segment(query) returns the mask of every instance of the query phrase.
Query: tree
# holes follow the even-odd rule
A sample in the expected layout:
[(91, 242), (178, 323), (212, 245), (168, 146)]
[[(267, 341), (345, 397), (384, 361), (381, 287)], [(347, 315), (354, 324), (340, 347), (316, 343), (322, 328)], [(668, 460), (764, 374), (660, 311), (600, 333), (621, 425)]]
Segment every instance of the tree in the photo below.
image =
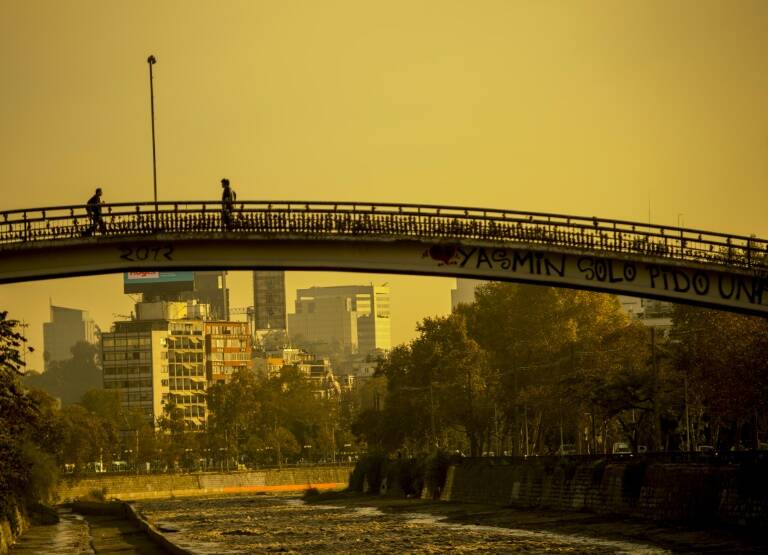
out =
[(87, 463), (94, 462), (109, 462), (112, 458), (112, 451), (116, 444), (116, 438), (112, 430), (107, 427), (102, 419), (91, 413), (80, 404), (65, 405), (61, 410), (62, 430), (61, 463), (74, 464), (78, 471), (84, 470)]
[(72, 358), (65, 360), (52, 362), (47, 370), (41, 374), (35, 373), (30, 373), (25, 377), (24, 382), (28, 386), (42, 389), (52, 395), (61, 398), (63, 403), (69, 404), (78, 402), (86, 391), (103, 388), (102, 370), (97, 360), (98, 350), (96, 346), (85, 342), (79, 342), (71, 348)]
[(460, 306), (458, 310), (466, 319), (468, 333), (487, 353), (490, 366), (499, 374), (493, 393), (496, 410), (495, 425), (501, 428), (501, 435), (511, 441), (513, 453), (555, 452), (562, 441), (574, 441), (584, 414), (593, 413), (587, 398), (568, 395), (568, 384), (574, 382), (574, 375), (580, 359), (579, 353), (598, 350), (604, 337), (627, 322), (615, 297), (581, 291), (502, 283), (490, 283), (477, 289), (475, 304)]
[(487, 438), (492, 408), (491, 392), (496, 375), (490, 368), (486, 354), (480, 346), (468, 336), (464, 318), (460, 313), (443, 318), (427, 318), (418, 327), (419, 337), (410, 344), (393, 349), (389, 357), (381, 361), (377, 373), (387, 378), (387, 395), (383, 410), (379, 406), (362, 412), (352, 427), (358, 437), (387, 450), (394, 450), (402, 445), (412, 452), (429, 452), (440, 444), (438, 431), (453, 429), (466, 437), (471, 455), (479, 455)]
[(10, 383), (10, 377), (14, 376), (18, 377), (24, 375), (24, 368), (25, 364), (22, 352), (26, 350), (30, 352), (34, 352), (33, 348), (26, 345), (27, 340), (22, 334), (16, 331), (20, 324), (18, 320), (11, 320), (7, 318), (7, 311), (0, 311), (0, 373), (4, 379), (4, 383)]
[(230, 456), (236, 458), (242, 453), (252, 436), (257, 435), (260, 427), (261, 407), (260, 399), (261, 387), (255, 374), (249, 370), (241, 369), (233, 374), (231, 380), (228, 384), (219, 384), (209, 389), (208, 396), (209, 417), (208, 422), (208, 448), (217, 453), (226, 453)]
[(269, 463), (282, 463), (288, 460), (312, 454), (312, 458), (332, 459), (335, 455), (338, 435), (344, 435), (340, 430), (342, 410), (341, 399), (337, 396), (327, 396), (325, 390), (317, 391), (312, 381), (295, 366), (285, 365), (279, 375), (271, 378), (245, 370), (239, 370), (233, 374), (230, 382), (210, 387), (208, 394), (209, 418), (206, 436), (207, 448), (215, 452), (224, 453), (240, 462)]
[(768, 431), (766, 420), (768, 405), (768, 323), (765, 319), (679, 305), (673, 313), (674, 366), (687, 386), (688, 426), (684, 427), (686, 433), (691, 430), (691, 447), (706, 441), (726, 449), (746, 444), (756, 447), (760, 440), (760, 434)]
[(33, 350), (26, 346), (26, 339), (17, 330), (20, 322), (7, 318), (7, 312), (0, 310), (0, 516), (6, 516), (16, 502), (46, 501), (53, 489), (58, 475), (50, 451), (54, 449), (55, 433), (47, 427), (46, 416), (50, 407), (44, 404), (45, 398), (27, 395), (18, 379), (23, 375), (24, 367), (23, 349)]
[(588, 363), (578, 368), (575, 378), (582, 388), (576, 387), (572, 389), (581, 399), (588, 400), (591, 406), (599, 407), (604, 417), (608, 419), (616, 418), (625, 434), (630, 440), (636, 453), (639, 440), (639, 431), (648, 417), (652, 415), (655, 407), (656, 379), (650, 358), (651, 354), (648, 338), (648, 330), (640, 323), (628, 323), (605, 336), (598, 349), (589, 354)]
[(445, 424), (466, 434), (472, 456), (480, 456), (490, 428), (493, 409), (492, 393), (498, 376), (490, 367), (488, 353), (468, 334), (465, 317), (457, 312), (445, 318), (425, 319), (417, 329), (422, 333), (412, 344), (412, 354), (414, 373), (422, 385), (430, 387), (432, 399), (437, 399), (438, 405), (436, 411), (444, 420)]

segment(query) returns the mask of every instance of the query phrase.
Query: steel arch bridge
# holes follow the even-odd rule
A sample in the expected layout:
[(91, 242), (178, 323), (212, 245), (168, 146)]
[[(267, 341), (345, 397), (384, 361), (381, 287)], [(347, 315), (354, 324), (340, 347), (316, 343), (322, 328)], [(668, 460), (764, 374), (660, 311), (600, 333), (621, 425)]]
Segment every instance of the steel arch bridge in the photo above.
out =
[(181, 201), (152, 203), (103, 204), (104, 228), (88, 238), (83, 233), (92, 225), (84, 205), (38, 208), (0, 212), (0, 283), (115, 272), (172, 269), (272, 269), (362, 271), (460, 277), (541, 284), (656, 298), (768, 317), (768, 241), (758, 238), (617, 220), (504, 210), (407, 204), (279, 201), (239, 203), (227, 214), (219, 201)]

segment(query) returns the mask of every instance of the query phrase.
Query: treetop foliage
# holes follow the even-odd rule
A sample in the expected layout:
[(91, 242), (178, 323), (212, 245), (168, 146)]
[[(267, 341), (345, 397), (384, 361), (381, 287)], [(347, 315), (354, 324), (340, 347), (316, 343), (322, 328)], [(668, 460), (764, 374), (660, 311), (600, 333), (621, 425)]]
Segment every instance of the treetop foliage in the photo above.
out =
[(409, 344), (396, 347), (379, 366), (378, 375), (387, 380), (387, 394), (383, 406), (362, 411), (353, 427), (358, 437), (383, 450), (431, 451), (437, 447), (477, 454), (493, 451), (513, 454), (556, 453), (562, 444), (577, 445), (581, 453), (609, 452), (615, 441), (647, 446), (649, 450), (693, 449), (697, 444), (721, 442), (726, 449), (748, 435), (752, 446), (767, 440), (766, 403), (768, 388), (768, 322), (763, 319), (682, 306), (676, 307), (671, 335), (628, 319), (615, 296), (574, 290), (492, 282), (477, 288), (473, 304), (461, 304), (450, 316), (425, 319), (418, 327), (419, 336)]

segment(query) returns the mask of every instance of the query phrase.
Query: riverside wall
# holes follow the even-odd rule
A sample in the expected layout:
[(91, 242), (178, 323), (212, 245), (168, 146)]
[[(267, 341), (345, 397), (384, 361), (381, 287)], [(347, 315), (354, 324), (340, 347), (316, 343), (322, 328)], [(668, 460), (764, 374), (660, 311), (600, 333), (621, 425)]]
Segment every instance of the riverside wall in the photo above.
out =
[(260, 493), (302, 491), (311, 487), (321, 490), (343, 489), (347, 486), (352, 466), (303, 466), (225, 473), (165, 474), (159, 475), (93, 475), (86, 477), (66, 477), (61, 479), (57, 491), (59, 502), (67, 502), (99, 492), (103, 493), (106, 498), (117, 498), (124, 500), (166, 498), (215, 494)]
[(525, 508), (583, 511), (637, 517), (666, 522), (744, 527), (756, 529), (768, 526), (768, 464), (764, 462), (737, 464), (699, 463), (671, 463), (640, 459), (579, 461), (574, 459), (546, 458), (532, 458), (528, 460), (506, 461), (491, 459), (475, 459), (450, 466), (440, 498), (446, 501), (473, 502)]

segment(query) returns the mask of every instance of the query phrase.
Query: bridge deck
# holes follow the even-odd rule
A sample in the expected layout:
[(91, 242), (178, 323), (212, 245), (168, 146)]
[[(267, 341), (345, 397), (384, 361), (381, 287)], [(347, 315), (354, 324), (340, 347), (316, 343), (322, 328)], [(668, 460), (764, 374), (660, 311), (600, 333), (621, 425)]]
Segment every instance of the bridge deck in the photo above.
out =
[[(97, 236), (132, 239), (161, 233), (200, 234), (223, 232), (239, 235), (258, 233), (275, 237), (286, 236), (325, 239), (337, 237), (359, 237), (389, 239), (413, 239), (446, 242), (468, 240), (486, 240), (510, 247), (518, 244), (547, 245), (596, 253), (650, 256), (671, 262), (704, 263), (732, 270), (752, 271), (764, 275), (768, 272), (768, 240), (669, 226), (662, 226), (627, 221), (542, 213), (429, 205), (314, 202), (239, 202), (232, 211), (230, 225), (225, 225), (220, 201), (176, 201), (156, 203), (123, 203), (103, 205), (104, 232), (96, 232)], [(84, 205), (72, 205), (0, 212), (0, 251), (38, 243), (70, 239), (94, 240), (82, 238), (91, 223)]]

